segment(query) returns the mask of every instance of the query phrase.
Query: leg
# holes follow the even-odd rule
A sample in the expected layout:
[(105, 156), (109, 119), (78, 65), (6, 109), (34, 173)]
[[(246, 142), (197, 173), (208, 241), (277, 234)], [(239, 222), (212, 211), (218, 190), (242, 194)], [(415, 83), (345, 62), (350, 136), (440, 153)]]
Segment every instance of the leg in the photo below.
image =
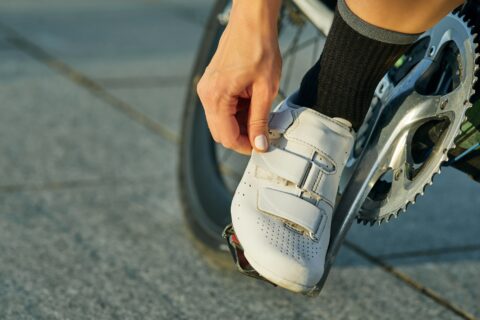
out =
[(368, 110), (376, 85), (395, 61), (407, 50), (410, 44), (414, 42), (419, 34), (432, 26), (462, 2), (457, 0), (443, 1), (408, 1), (400, 0), (388, 1), (380, 0), (352, 1), (340, 0), (338, 6), (330, 34), (327, 39), (323, 53), (319, 60), (307, 73), (302, 82), (299, 93), (299, 104), (308, 106), (330, 117), (339, 117), (349, 120), (355, 129), (359, 128)]

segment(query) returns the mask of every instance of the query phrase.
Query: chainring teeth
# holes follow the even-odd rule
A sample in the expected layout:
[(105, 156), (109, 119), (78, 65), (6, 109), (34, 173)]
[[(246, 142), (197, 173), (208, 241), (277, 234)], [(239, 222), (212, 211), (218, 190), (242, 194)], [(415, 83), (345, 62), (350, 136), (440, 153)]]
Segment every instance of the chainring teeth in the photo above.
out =
[[(432, 168), (431, 176), (426, 183), (419, 188), (420, 191), (415, 193), (404, 201), (406, 202), (396, 209), (382, 214), (373, 215), (368, 213), (364, 208), (361, 208), (357, 216), (357, 222), (365, 225), (369, 224), (372, 226), (377, 224), (378, 225), (396, 218), (407, 211), (408, 207), (416, 202), (419, 197), (423, 196), (427, 188), (433, 184), (434, 177), (441, 173), (440, 166), (446, 161), (448, 161), (448, 151), (455, 147), (455, 139), (452, 138), (452, 142), (444, 147), (445, 151), (436, 166)], [(466, 119), (466, 111), (473, 106), (473, 104), (480, 95), (479, 81), (477, 81), (480, 74), (480, 47), (478, 43), (478, 35), (480, 32), (480, 23), (476, 25), (472, 19), (468, 19), (468, 16), (458, 11), (448, 15), (457, 18), (456, 21), (463, 24), (469, 31), (470, 37), (470, 44), (473, 49), (473, 70), (470, 70), (472, 77), (471, 88), (465, 96), (465, 101), (463, 105), (463, 115), (462, 119), (459, 123), (463, 123)], [(455, 138), (462, 132), (458, 130), (452, 135)]]

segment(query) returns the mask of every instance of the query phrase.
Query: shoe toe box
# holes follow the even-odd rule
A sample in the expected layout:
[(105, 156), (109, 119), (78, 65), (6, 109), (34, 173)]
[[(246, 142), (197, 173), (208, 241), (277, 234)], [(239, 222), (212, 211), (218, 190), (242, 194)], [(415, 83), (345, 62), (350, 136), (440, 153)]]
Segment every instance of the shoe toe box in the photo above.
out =
[(278, 285), (297, 292), (307, 291), (317, 284), (323, 273), (325, 250), (320, 243), (290, 228), (281, 220), (259, 211), (253, 205), (243, 204), (232, 208), (232, 222), (237, 236), (244, 250), (247, 259), (254, 269), (264, 277)]

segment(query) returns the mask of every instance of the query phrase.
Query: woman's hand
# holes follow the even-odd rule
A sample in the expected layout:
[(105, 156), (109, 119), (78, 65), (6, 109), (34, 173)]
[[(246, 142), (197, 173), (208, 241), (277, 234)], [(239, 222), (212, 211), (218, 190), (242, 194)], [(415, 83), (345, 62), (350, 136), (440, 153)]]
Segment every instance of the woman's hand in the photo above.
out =
[(197, 86), (197, 91), (204, 107), (209, 128), (215, 141), (242, 154), (250, 154), (253, 146), (257, 151), (266, 151), (268, 147), (267, 131), (268, 119), (271, 105), (277, 94), (281, 71), (281, 57), (278, 44), (277, 21), (281, 0), (236, 0), (233, 4), (228, 25), (221, 38), (216, 52), (200, 81)]

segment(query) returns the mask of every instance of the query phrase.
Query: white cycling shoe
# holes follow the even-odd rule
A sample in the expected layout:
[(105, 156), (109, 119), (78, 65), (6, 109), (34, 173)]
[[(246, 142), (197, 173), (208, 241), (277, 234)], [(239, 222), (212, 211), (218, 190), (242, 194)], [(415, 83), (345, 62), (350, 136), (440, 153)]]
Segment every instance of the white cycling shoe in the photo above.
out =
[(234, 236), (229, 243), (242, 251), (242, 255), (236, 259), (238, 264), (250, 265), (250, 271), (277, 285), (292, 291), (308, 294), (313, 290), (322, 277), (326, 253), (329, 243), (332, 215), (341, 175), (354, 144), (354, 133), (349, 122), (342, 119), (327, 117), (313, 110), (295, 105), (288, 98), (271, 115), (269, 124), (270, 134), (270, 147), (268, 152), (262, 153), (253, 152), (242, 179), (235, 193), (231, 207), (233, 229), (229, 234)]

